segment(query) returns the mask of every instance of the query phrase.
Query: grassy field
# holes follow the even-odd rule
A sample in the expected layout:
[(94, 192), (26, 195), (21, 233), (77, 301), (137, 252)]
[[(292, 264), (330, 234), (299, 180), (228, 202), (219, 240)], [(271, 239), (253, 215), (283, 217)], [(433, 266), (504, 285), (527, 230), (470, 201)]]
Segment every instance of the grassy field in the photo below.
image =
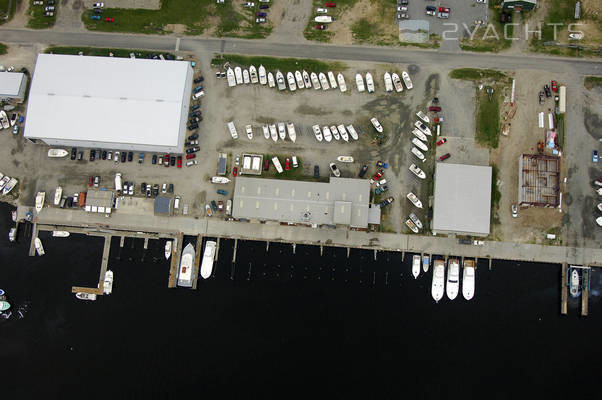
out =
[(501, 79), (506, 77), (506, 75), (499, 71), (488, 69), (462, 68), (451, 71), (449, 75), (452, 79), (474, 80), (487, 79), (485, 78)]
[(46, 17), (43, 15), (45, 6), (33, 6), (33, 0), (29, 0), (30, 6), (28, 12), (27, 12), (30, 17), (27, 24), (27, 27), (33, 29), (46, 29), (51, 27), (55, 24), (60, 2), (55, 2), (55, 8), (54, 15), (50, 17)]
[[(567, 24), (575, 21), (574, 17), (575, 5), (578, 0), (547, 0), (547, 13), (542, 29), (541, 41), (543, 42), (556, 40), (554, 38), (554, 26), (549, 26), (548, 23), (560, 23)], [(537, 41), (537, 37), (532, 40)]]
[[(159, 53), (144, 50), (126, 49), (96, 48), (97, 47), (49, 47), (43, 52), (47, 53), (71, 55), (77, 55), (81, 52), (83, 55), (90, 56), (109, 56), (109, 53), (112, 53), (114, 57), (119, 57), (130, 58), (130, 53), (134, 53), (137, 58), (144, 58), (148, 55), (157, 54)], [(169, 55), (173, 56), (174, 54), (162, 52), (163, 56)]]
[(584, 81), (584, 86), (589, 90), (593, 89), (594, 87), (598, 87), (602, 86), (602, 77), (596, 76), (587, 76)]
[(8, 46), (4, 44), (0, 43), (0, 55), (3, 55), (7, 53)]
[(497, 148), (499, 143), (500, 121), (500, 109), (501, 87), (495, 87), (490, 99), (485, 89), (478, 91), (477, 96), (477, 110), (476, 131), (476, 135), (475, 139), (477, 143), (492, 148)]
[(325, 72), (335, 70), (339, 71), (347, 68), (345, 64), (338, 62), (326, 62), (313, 59), (281, 58), (258, 56), (252, 56), (230, 55), (227, 54), (214, 57), (210, 63), (215, 66), (220, 66), (226, 62), (243, 66), (255, 65), (256, 66), (262, 65), (268, 70), (294, 71), (295, 70), (304, 69), (309, 72)]
[[(272, 154), (264, 154), (264, 160), (269, 160), (270, 166), (269, 171), (262, 171), (262, 175), (257, 177), (274, 179), (295, 180), (317, 182), (328, 182), (330, 174), (330, 170), (320, 170), (320, 178), (314, 178), (312, 169), (312, 175), (305, 175), (303, 172), (303, 166), (302, 161), (298, 156), (297, 161), (299, 166), (295, 169), (292, 165), (292, 155)], [(283, 169), (283, 173), (278, 173), (272, 162), (272, 157), (278, 157)], [(285, 166), (285, 159), (287, 158), (291, 159), (291, 165), (289, 171), (284, 170)]]
[[(336, 20), (346, 10), (352, 7), (358, 0), (342, 0), (336, 1), (337, 8), (328, 8), (328, 14), (319, 14), (314, 11), (318, 8), (323, 8), (325, 3), (323, 0), (313, 0), (313, 6), (312, 4), (313, 12), (309, 19), (306, 27), (304, 31), (304, 37), (308, 40), (325, 42), (329, 42), (334, 34), (328, 30), (328, 24), (324, 24), (327, 26), (327, 30), (319, 30), (314, 27), (318, 24), (314, 20), (315, 17), (319, 15), (327, 15), (331, 16)], [(303, 0), (308, 1), (310, 0)]]
[(501, 193), (498, 186), (498, 182), (499, 170), (496, 164), (491, 165), (492, 169), (491, 202), (490, 223), (492, 227), (495, 225), (499, 225), (500, 222), (498, 213), (501, 197)]
[[(498, 52), (511, 47), (513, 40), (505, 40), (504, 31), (506, 29), (506, 34), (509, 38), (513, 36), (514, 29), (514, 25), (508, 25), (505, 29), (505, 24), (500, 23), (501, 8), (496, 8), (501, 5), (501, 0), (489, 0), (489, 25), (481, 26), (477, 28), (473, 35), (473, 39), (467, 38), (462, 39), (460, 43), (462, 50), (477, 52)], [(483, 39), (484, 35), (488, 38)], [(499, 38), (495, 38), (496, 34)], [(471, 30), (475, 28), (472, 26)]]

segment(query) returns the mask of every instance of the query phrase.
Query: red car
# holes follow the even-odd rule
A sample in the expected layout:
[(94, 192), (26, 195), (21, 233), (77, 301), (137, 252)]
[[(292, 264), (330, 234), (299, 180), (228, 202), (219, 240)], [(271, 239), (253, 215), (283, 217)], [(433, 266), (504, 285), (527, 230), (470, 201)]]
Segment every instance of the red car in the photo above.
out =
[(190, 154), (187, 154), (186, 157), (187, 161), (189, 159), (194, 159), (196, 156), (196, 154), (194, 153)]
[(450, 8), (446, 7), (439, 7), (438, 10), (439, 12), (446, 13), (450, 13)]
[(288, 170), (286, 171), (290, 170), (290, 160), (291, 159), (287, 158), (285, 160), (285, 170)]
[(441, 107), (437, 106), (429, 106), (428, 109), (429, 111), (434, 112), (439, 112), (441, 111)]
[(553, 92), (556, 92), (558, 90), (557, 86), (557, 82), (554, 80), (552, 80), (551, 83), (551, 88)]
[(168, 154), (167, 153), (164, 157), (164, 165), (165, 167), (169, 167), (169, 165), (170, 155)]
[(375, 181), (379, 181), (380, 179), (384, 174), (384, 170), (380, 169), (377, 173), (377, 174), (372, 177), (371, 182), (372, 184)]
[(178, 156), (177, 159), (177, 168), (182, 168), (182, 156)]
[(438, 159), (441, 161), (443, 161), (449, 158), (450, 157), (450, 153), (447, 153), (445, 154)]
[(321, 30), (325, 30), (326, 28), (326, 26), (325, 25), (317, 24), (315, 27), (315, 29)]
[(106, 22), (114, 22), (114, 18), (112, 17), (107, 17), (103, 20)]
[(91, 187), (93, 186), (93, 177), (89, 177), (89, 179), (88, 186)]
[(236, 166), (234, 166), (232, 173), (233, 176), (236, 177), (238, 172), (238, 167)]
[(265, 160), (264, 161), (264, 171), (268, 171), (269, 169), (269, 160), (267, 159)]
[(325, 5), (325, 7), (334, 7), (332, 8), (336, 7), (336, 3), (332, 2), (326, 2)]
[(445, 138), (443, 138), (436, 143), (438, 145), (436, 146), (440, 146), (447, 142), (447, 139)]

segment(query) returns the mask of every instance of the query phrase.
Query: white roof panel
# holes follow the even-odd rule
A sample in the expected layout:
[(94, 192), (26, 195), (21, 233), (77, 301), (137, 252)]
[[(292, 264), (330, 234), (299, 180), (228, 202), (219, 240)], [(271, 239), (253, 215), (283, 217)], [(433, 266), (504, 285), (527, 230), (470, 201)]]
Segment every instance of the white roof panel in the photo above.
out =
[(19, 92), (23, 78), (24, 78), (24, 74), (20, 72), (0, 72), (0, 95), (11, 96), (18, 96)]

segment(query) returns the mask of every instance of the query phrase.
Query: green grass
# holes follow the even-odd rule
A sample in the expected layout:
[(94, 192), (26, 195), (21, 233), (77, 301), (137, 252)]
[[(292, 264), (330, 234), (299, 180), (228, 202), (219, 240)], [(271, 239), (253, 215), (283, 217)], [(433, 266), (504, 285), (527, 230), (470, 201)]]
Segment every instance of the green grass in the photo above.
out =
[(565, 115), (563, 114), (560, 114), (556, 115), (556, 128), (558, 136), (557, 137), (557, 141), (559, 148), (563, 148), (564, 141), (565, 135)]
[[(47, 53), (71, 55), (78, 55), (81, 51), (83, 55), (90, 56), (109, 56), (109, 53), (113, 53), (113, 57), (119, 57), (130, 58), (130, 53), (134, 53), (139, 58), (143, 58), (147, 55), (156, 54), (158, 53), (144, 50), (120, 49), (101, 48), (91, 47), (49, 47), (43, 52)], [(174, 54), (162, 52), (161, 54), (165, 55), (169, 54), (173, 56)]]
[(492, 148), (497, 148), (499, 141), (500, 119), (500, 110), (499, 106), (501, 94), (501, 87), (495, 87), (494, 92), (490, 99), (486, 92), (485, 88), (477, 93), (477, 105), (476, 136), (475, 138), (477, 143)]
[(499, 79), (505, 78), (507, 76), (502, 72), (498, 71), (489, 69), (463, 68), (451, 70), (449, 76), (454, 79), (473, 80), (479, 80), (488, 78)]
[(589, 90), (593, 89), (594, 87), (598, 87), (602, 86), (602, 77), (596, 76), (586, 76), (584, 82), (584, 86)]
[(27, 12), (30, 17), (27, 24), (27, 27), (33, 29), (45, 29), (53, 27), (56, 21), (57, 14), (59, 9), (59, 1), (55, 2), (55, 6), (54, 15), (50, 17), (46, 17), (43, 15), (45, 6), (33, 6), (33, 0), (29, 0), (30, 6), (28, 12)]
[(490, 217), (491, 225), (499, 224), (499, 218), (498, 214), (499, 206), (501, 198), (501, 193), (498, 187), (498, 182), (499, 170), (496, 164), (492, 164), (492, 174), (491, 197), (491, 213)]
[[(547, 26), (551, 23), (561, 23), (566, 24), (574, 22), (574, 11), (577, 0), (547, 0), (547, 13), (542, 29), (542, 33), (541, 40), (542, 42), (554, 40), (554, 26)], [(563, 28), (561, 27), (557, 27), (557, 31)], [(536, 36), (533, 40), (537, 41)]]
[(0, 0), (0, 25), (5, 23), (9, 21), (10, 19), (10, 12), (9, 7), (11, 0)]
[[(315, 17), (319, 15), (325, 15), (332, 16), (336, 21), (344, 11), (352, 7), (358, 0), (342, 0), (336, 1), (337, 8), (328, 8), (328, 14), (317, 14), (315, 10), (318, 8), (323, 8), (325, 2), (322, 0), (313, 0), (312, 9), (313, 11), (304, 30), (304, 36), (307, 40), (323, 42), (329, 42), (335, 33), (329, 32), (329, 24), (323, 24), (327, 26), (326, 30), (319, 30), (314, 27), (318, 24), (314, 20)], [(302, 0), (306, 2), (310, 0)]]
[[(292, 155), (272, 154), (264, 154), (264, 160), (269, 160), (270, 166), (269, 171), (262, 171), (262, 175), (257, 177), (273, 179), (296, 180), (301, 181), (324, 182), (328, 182), (330, 174), (328, 169), (326, 177), (324, 174), (325, 171), (320, 171), (321, 175), (317, 179), (313, 177), (313, 168), (311, 175), (305, 175), (303, 172), (303, 164), (301, 158), (297, 157), (298, 167), (294, 168), (292, 165)], [(283, 173), (278, 173), (272, 162), (272, 157), (278, 157), (283, 169)], [(285, 160), (287, 157), (291, 159), (291, 165), (289, 171), (284, 170), (285, 164)]]
[(284, 58), (280, 58), (260, 56), (246, 56), (225, 54), (217, 56), (212, 59), (211, 64), (216, 66), (224, 64), (226, 62), (243, 66), (256, 65), (254, 66), (262, 65), (268, 70), (294, 71), (295, 70), (304, 69), (309, 72), (325, 72), (333, 70), (342, 70), (346, 69), (346, 65), (339, 62), (327, 62), (311, 59)]
[(0, 43), (0, 55), (3, 55), (7, 53), (8, 46), (4, 44)]
[(360, 42), (367, 42), (380, 33), (376, 25), (372, 23), (366, 18), (364, 17), (355, 22), (351, 27), (353, 36), (354, 39)]
[[(501, 6), (501, 0), (490, 0), (488, 5), (490, 16), (488, 22), (491, 28), (487, 25), (481, 26), (474, 32), (473, 39), (467, 38), (462, 39), (460, 45), (462, 50), (477, 52), (498, 52), (510, 48), (513, 41), (505, 39), (504, 34), (505, 24), (500, 23), (501, 8), (495, 8)], [(507, 25), (507, 33), (508, 37), (513, 37), (514, 25)], [(482, 39), (486, 33), (488, 38)], [(496, 35), (500, 38), (490, 37)], [(470, 27), (471, 31), (475, 27)]]

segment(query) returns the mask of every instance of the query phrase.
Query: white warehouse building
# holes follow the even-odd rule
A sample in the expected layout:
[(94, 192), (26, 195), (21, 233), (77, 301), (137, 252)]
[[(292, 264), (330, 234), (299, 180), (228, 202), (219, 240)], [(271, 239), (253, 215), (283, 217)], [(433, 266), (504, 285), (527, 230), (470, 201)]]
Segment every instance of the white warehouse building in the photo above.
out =
[(188, 111), (191, 98), (193, 71), (189, 62), (178, 61), (67, 55), (39, 54), (37, 59), (29, 96), (24, 136), (33, 141), (39, 140), (51, 146), (76, 147), (166, 153), (182, 153), (186, 135)]

